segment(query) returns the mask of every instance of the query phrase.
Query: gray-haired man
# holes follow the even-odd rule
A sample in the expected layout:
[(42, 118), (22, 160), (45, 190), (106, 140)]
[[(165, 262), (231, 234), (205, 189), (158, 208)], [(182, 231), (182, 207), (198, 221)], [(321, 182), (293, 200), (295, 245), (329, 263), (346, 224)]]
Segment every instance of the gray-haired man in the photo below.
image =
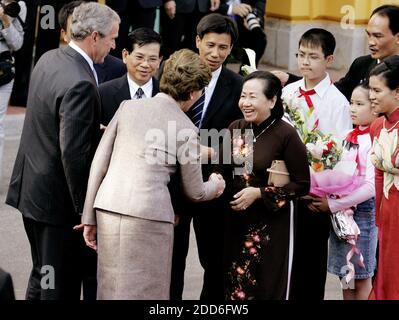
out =
[(25, 228), (31, 247), (33, 266), (26, 295), (26, 299), (80, 299), (82, 272), (84, 265), (82, 258), (86, 249), (81, 234), (73, 231), (73, 226), (79, 224), (84, 202), (90, 164), (98, 143), (100, 124), (100, 104), (96, 76), (92, 63), (102, 63), (104, 58), (115, 45), (120, 20), (117, 14), (107, 6), (91, 2), (80, 5), (73, 12), (71, 30), (72, 41), (64, 48), (50, 51), (42, 56), (33, 71), (30, 83), (26, 116), (20, 144), (8, 192), (6, 203), (16, 208), (22, 213)]

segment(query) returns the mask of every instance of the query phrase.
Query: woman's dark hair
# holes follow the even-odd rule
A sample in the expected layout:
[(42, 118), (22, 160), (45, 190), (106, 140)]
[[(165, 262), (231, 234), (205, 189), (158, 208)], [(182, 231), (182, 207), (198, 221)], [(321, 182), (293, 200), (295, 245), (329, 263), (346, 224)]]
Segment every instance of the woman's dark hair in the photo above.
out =
[(271, 110), (271, 116), (276, 119), (281, 119), (284, 113), (284, 110), (281, 98), (282, 90), (281, 82), (275, 75), (270, 72), (266, 71), (256, 71), (244, 77), (243, 83), (244, 83), (250, 80), (255, 79), (263, 80), (264, 85), (263, 92), (267, 99), (271, 100), (276, 96), (276, 101), (275, 106)]
[(399, 56), (395, 55), (384, 59), (384, 61), (373, 68), (370, 73), (370, 77), (373, 76), (381, 76), (385, 81), (386, 86), (392, 90), (393, 90), (399, 87)]

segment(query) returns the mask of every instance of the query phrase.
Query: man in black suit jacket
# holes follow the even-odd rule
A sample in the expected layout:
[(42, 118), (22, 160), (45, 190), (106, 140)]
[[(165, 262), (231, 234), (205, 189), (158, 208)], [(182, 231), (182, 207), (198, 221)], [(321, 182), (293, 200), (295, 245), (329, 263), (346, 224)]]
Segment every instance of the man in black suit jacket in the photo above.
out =
[[(108, 54), (104, 59), (104, 62), (100, 64), (94, 64), (95, 71), (96, 71), (99, 84), (120, 77), (126, 73), (126, 67), (121, 59)], [(70, 31), (71, 19), (72, 14), (74, 9), (85, 1), (81, 0), (76, 0), (67, 3), (63, 5), (58, 14), (58, 22), (60, 26), (61, 30), (61, 35), (66, 43), (69, 43), (71, 39)]]
[(151, 97), (155, 95), (159, 92), (159, 81), (153, 77), (159, 67), (161, 59), (160, 53), (161, 43), (161, 39), (160, 35), (151, 29), (147, 28), (138, 28), (129, 34), (130, 45), (122, 51), (123, 61), (127, 67), (128, 73), (122, 77), (106, 82), (99, 87), (102, 108), (101, 113), (101, 124), (107, 126), (123, 100)]
[[(381, 61), (390, 56), (399, 55), (399, 6), (395, 5), (382, 5), (374, 10), (371, 15), (366, 29), (366, 33), (368, 38), (368, 43), (371, 54), (357, 58), (352, 63), (346, 75), (338, 81), (334, 83), (336, 86), (346, 97), (350, 101), (351, 95), (354, 88), (363, 81), (368, 80), (370, 71)], [(277, 71), (272, 72), (279, 77), (283, 84), (287, 84), (299, 80), (298, 76)]]
[[(223, 215), (220, 207), (223, 200), (202, 203), (188, 203), (175, 207), (175, 211), (179, 216), (179, 223), (175, 228), (174, 250), (172, 263), (171, 300), (177, 300), (182, 299), (184, 282), (185, 260), (188, 252), (190, 228), (190, 224), (192, 219), (196, 236), (200, 262), (204, 270), (204, 281), (200, 299), (211, 299), (224, 300), (223, 283), (224, 279), (222, 254), (223, 240)], [(236, 23), (228, 17), (214, 13), (203, 17), (197, 27), (196, 43), (200, 56), (210, 66), (212, 73), (212, 80), (205, 90), (204, 106), (199, 126), (200, 129), (215, 129), (219, 131), (228, 127), (232, 121), (242, 117), (238, 104), (242, 86), (242, 77), (223, 66), (223, 64), (230, 53), (238, 35)], [(205, 181), (213, 171), (213, 166), (209, 164), (202, 167), (203, 177)], [(219, 142), (214, 141), (217, 145), (210, 145), (208, 141), (204, 142), (216, 149)], [(188, 116), (194, 116), (189, 111)]]
[(104, 58), (115, 45), (120, 20), (117, 14), (109, 7), (93, 2), (80, 5), (73, 13), (71, 29), (72, 40), (67, 47), (46, 52), (34, 68), (30, 85), (27, 109), (21, 140), (10, 183), (6, 203), (16, 208), (22, 213), (24, 225), (31, 247), (33, 265), (26, 295), (26, 299), (80, 299), (82, 273), (84, 266), (81, 260), (85, 248), (81, 234), (73, 231), (73, 226), (80, 224), (80, 213), (82, 213), (91, 161), (98, 143), (100, 127), (100, 103), (93, 63), (102, 63)]

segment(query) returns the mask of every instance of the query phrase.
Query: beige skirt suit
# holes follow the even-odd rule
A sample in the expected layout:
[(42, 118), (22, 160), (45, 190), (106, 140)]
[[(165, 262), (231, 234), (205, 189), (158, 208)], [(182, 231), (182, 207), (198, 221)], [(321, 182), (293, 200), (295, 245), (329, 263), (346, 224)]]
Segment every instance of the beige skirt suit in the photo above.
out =
[(82, 220), (84, 224), (97, 225), (98, 267), (97, 277), (98, 283), (97, 299), (169, 299), (169, 291), (173, 242), (173, 232), (174, 214), (168, 187), (171, 176), (180, 168), (182, 188), (187, 196), (194, 201), (210, 200), (216, 196), (217, 187), (215, 182), (203, 182), (200, 163), (199, 142), (197, 129), (188, 118), (174, 99), (160, 92), (154, 98), (124, 101), (104, 133), (92, 163)]

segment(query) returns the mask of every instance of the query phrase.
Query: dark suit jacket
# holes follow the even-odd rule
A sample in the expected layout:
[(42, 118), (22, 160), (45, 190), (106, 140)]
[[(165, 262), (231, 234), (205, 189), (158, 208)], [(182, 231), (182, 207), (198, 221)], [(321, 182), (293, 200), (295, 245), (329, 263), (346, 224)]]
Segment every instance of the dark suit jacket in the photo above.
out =
[(175, 0), (176, 4), (176, 12), (179, 13), (189, 13), (194, 11), (197, 7), (197, 1), (198, 3), (198, 8), (199, 12), (206, 13), (209, 11), (209, 5), (210, 1), (208, 0)]
[(95, 151), (98, 144), (100, 129), (100, 100), (93, 73), (89, 65), (80, 54), (67, 45), (65, 48), (52, 50), (43, 55), (33, 70), (30, 84), (26, 115), (19, 148), (12, 175), (7, 197), (6, 203), (18, 209), (26, 217), (36, 221), (50, 224), (67, 226), (79, 222), (84, 203), (90, 166)]
[[(371, 55), (367, 55), (356, 58), (351, 65), (346, 75), (338, 81), (334, 83), (339, 90), (344, 94), (349, 102), (350, 100), (353, 89), (362, 82), (368, 79), (371, 71), (377, 64), (377, 60), (373, 59)], [(301, 79), (302, 78), (292, 74), (289, 74), (289, 78), (287, 84)]]
[(109, 54), (105, 57), (104, 62), (103, 64), (94, 64), (94, 67), (96, 71), (98, 79), (99, 84), (118, 78), (126, 74), (127, 70), (126, 66), (121, 59), (115, 57)]
[[(121, 77), (104, 83), (99, 86), (99, 91), (101, 99), (101, 124), (107, 126), (113, 117), (115, 113), (119, 107), (122, 101), (132, 99), (128, 85), (127, 74)], [(152, 96), (155, 96), (159, 91), (159, 82), (153, 76), (153, 87)]]
[(3, 301), (10, 301), (15, 300), (15, 298), (13, 286), (12, 279), (9, 273), (6, 272), (0, 268), (0, 302)]

